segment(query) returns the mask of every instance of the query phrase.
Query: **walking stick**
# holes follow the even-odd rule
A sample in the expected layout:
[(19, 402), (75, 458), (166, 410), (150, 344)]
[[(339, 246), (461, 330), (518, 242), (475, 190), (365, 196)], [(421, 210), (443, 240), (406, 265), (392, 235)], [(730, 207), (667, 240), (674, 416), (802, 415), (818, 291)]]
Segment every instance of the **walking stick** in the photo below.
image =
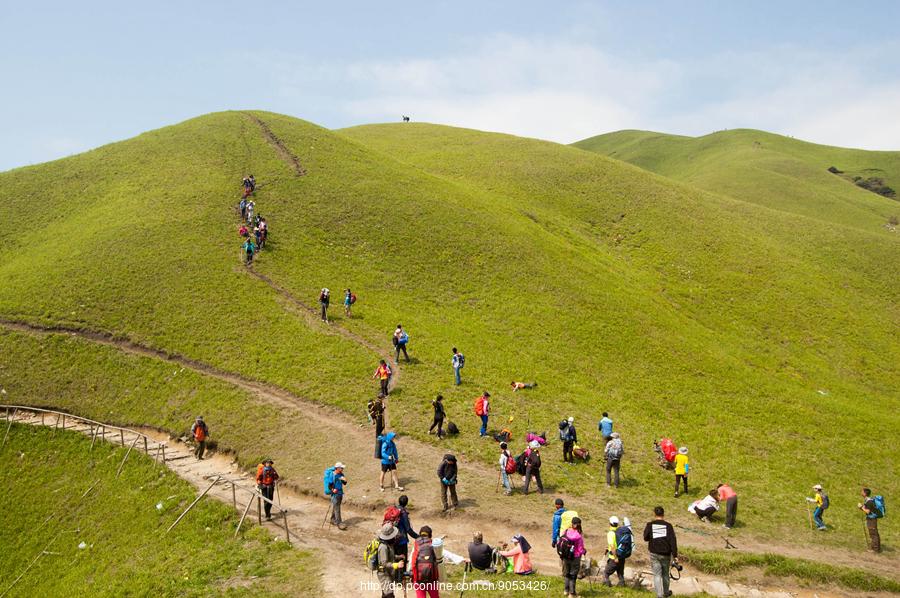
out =
[(464, 567), (464, 576), (462, 584), (460, 591), (459, 598), (462, 598), (464, 591), (465, 591), (468, 567)]
[(814, 529), (813, 528), (813, 525), (811, 509), (809, 502), (807, 500), (806, 504), (808, 512), (809, 524), (810, 530)]
[(280, 492), (279, 487), (280, 485), (276, 479), (275, 490), (276, 488), (276, 495), (278, 503), (279, 508), (281, 508)]
[(323, 530), (327, 521), (328, 521), (329, 513), (332, 509), (332, 505), (333, 506), (331, 502), (329, 502), (329, 506), (326, 510), (326, 514), (324, 519), (323, 521), (322, 528)]

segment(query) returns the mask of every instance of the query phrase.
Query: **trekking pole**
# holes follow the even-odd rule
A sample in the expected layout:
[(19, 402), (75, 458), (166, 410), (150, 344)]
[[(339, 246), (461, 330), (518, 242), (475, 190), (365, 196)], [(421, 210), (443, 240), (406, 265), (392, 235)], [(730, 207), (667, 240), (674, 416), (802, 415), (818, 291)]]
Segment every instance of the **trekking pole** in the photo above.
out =
[(279, 508), (281, 508), (280, 492), (279, 487), (280, 485), (276, 479), (276, 481), (275, 486), (277, 499)]
[(467, 577), (468, 567), (464, 567), (464, 576), (461, 587), (460, 591), (459, 598), (462, 598), (464, 592), (466, 587), (466, 581)]
[(322, 529), (324, 529), (325, 525), (328, 520), (329, 514), (332, 508), (332, 506), (331, 502), (329, 502), (329, 506), (326, 510), (326, 514), (324, 520), (323, 519)]

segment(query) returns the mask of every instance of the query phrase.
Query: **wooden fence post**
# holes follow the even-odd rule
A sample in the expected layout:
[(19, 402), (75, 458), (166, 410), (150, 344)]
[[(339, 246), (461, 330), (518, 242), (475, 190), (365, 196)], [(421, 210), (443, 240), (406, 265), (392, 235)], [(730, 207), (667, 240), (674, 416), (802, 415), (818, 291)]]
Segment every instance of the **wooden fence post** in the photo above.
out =
[(139, 436), (136, 435), (133, 441), (129, 447), (118, 469), (116, 474), (116, 478), (118, 478), (130, 453), (134, 447), (138, 440)]
[(233, 502), (233, 506), (236, 511), (237, 508), (236, 495), (236, 491), (235, 484), (232, 480), (231, 485)]
[(146, 436), (143, 436), (143, 441), (145, 454), (148, 454), (149, 456), (148, 444), (148, 440)]
[(253, 503), (253, 498), (252, 496), (248, 501), (247, 505), (243, 512), (242, 516), (236, 529), (234, 536), (236, 538), (247, 515)]
[(184, 517), (211, 489), (219, 480), (221, 476), (216, 476), (210, 484), (173, 523), (166, 531), (166, 534), (174, 528)]
[(286, 510), (282, 510), (283, 521), (286, 534), (286, 539), (289, 545), (291, 543), (289, 530), (287, 518), (287, 512)]
[(121, 445), (123, 446), (125, 445), (124, 438), (124, 430), (120, 429), (120, 435)]

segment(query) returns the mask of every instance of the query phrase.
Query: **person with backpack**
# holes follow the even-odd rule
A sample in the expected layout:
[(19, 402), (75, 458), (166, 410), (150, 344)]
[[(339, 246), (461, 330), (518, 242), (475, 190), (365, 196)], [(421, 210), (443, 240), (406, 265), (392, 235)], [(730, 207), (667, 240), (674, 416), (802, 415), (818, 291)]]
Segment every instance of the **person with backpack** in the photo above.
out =
[(602, 418), (598, 424), (598, 429), (601, 434), (604, 446), (610, 441), (613, 431), (613, 420), (610, 419), (607, 412), (602, 412)]
[(248, 237), (244, 244), (242, 246), (245, 256), (246, 264), (251, 266), (253, 259), (256, 250), (256, 246), (254, 245), (253, 240)]
[(268, 227), (267, 222), (265, 218), (260, 218), (259, 227), (261, 234), (260, 248), (262, 248), (266, 245), (268, 234)]
[(490, 393), (486, 391), (475, 400), (474, 405), (474, 413), (479, 416), (481, 421), (480, 436), (482, 437), (486, 437), (489, 417), (489, 403)]
[(396, 435), (395, 432), (389, 432), (378, 439), (381, 441), (381, 466), (380, 491), (384, 492), (384, 482), (385, 474), (389, 472), (392, 480), (394, 489), (403, 492), (404, 488), (400, 486), (397, 471), (397, 465), (399, 462), (399, 457), (397, 448), (394, 439)]
[(398, 324), (394, 332), (392, 339), (395, 350), (395, 363), (399, 363), (400, 352), (402, 351), (407, 362), (411, 362), (407, 352), (407, 346), (409, 338), (408, 334), (403, 329), (401, 324)]
[(878, 519), (884, 517), (885, 513), (885, 506), (883, 496), (879, 495), (873, 497), (870, 488), (863, 488), (862, 491), (863, 502), (858, 504), (858, 508), (865, 513), (865, 523), (868, 534), (868, 549), (875, 553), (881, 553), (880, 536), (878, 529)]
[(442, 429), (444, 419), (446, 415), (443, 404), (443, 399), (442, 395), (438, 395), (432, 402), (433, 410), (433, 421), (429, 429), (429, 434), (434, 433), (434, 429), (437, 428), (437, 436), (440, 440), (444, 435)]
[(246, 209), (246, 218), (248, 226), (251, 226), (253, 223), (253, 219), (255, 206), (255, 202), (252, 199), (247, 202)]
[(682, 479), (683, 481), (684, 489), (684, 493), (688, 494), (688, 479), (689, 467), (688, 448), (683, 446), (678, 449), (678, 453), (675, 458), (674, 462), (675, 484), (675, 498), (679, 498), (679, 486)]
[(829, 499), (823, 488), (820, 484), (812, 486), (816, 496), (812, 497), (806, 497), (806, 501), (816, 505), (812, 516), (818, 530), (821, 531), (826, 531), (827, 527), (823, 519), (824, 511), (828, 509), (830, 505)]
[(239, 207), (241, 216), (241, 220), (242, 222), (246, 220), (246, 210), (247, 202), (245, 197), (242, 197), (241, 202), (240, 200)]
[(539, 494), (543, 494), (543, 488), (540, 471), (542, 465), (540, 451), (540, 444), (536, 441), (532, 441), (529, 446), (530, 450), (526, 458), (526, 468), (523, 492), (526, 496), (529, 491), (529, 487), (532, 479), (534, 479)]
[(560, 537), (556, 545), (557, 553), (561, 561), (562, 575), (564, 579), (565, 597), (576, 596), (576, 585), (581, 566), (582, 557), (586, 554), (581, 526), (581, 520), (578, 516), (572, 519), (572, 525)]
[(455, 379), (455, 384), (460, 386), (461, 382), (460, 370), (464, 367), (465, 361), (465, 357), (460, 353), (458, 351), (456, 347), (452, 347), (452, 353), (451, 364), (454, 371)]
[(512, 493), (512, 490), (509, 475), (516, 472), (516, 466), (515, 461), (508, 450), (508, 445), (505, 441), (500, 444), (499, 471), (502, 484), (504, 488), (504, 494), (509, 497)]
[(376, 369), (371, 379), (378, 379), (380, 383), (380, 392), (379, 397), (382, 398), (387, 397), (389, 393), (389, 382), (392, 375), (392, 371), (390, 367), (383, 358), (381, 359), (379, 365)]
[(724, 526), (725, 528), (730, 529), (735, 525), (737, 509), (737, 494), (729, 485), (722, 483), (717, 486), (718, 500), (720, 501), (725, 501), (726, 507), (726, 516)]
[(607, 546), (606, 553), (607, 561), (603, 571), (603, 583), (608, 587), (612, 587), (610, 576), (615, 572), (618, 576), (618, 586), (625, 586), (624, 571), (624, 559), (620, 560), (619, 541), (619, 519), (616, 515), (609, 518), (610, 527), (607, 532)]
[(267, 459), (263, 461), (263, 467), (258, 470), (256, 480), (258, 488), (262, 495), (266, 500), (263, 501), (264, 505), (265, 517), (267, 521), (272, 519), (271, 512), (275, 491), (275, 485), (280, 477), (273, 466), (273, 459)]
[(355, 294), (353, 294), (350, 288), (347, 288), (345, 292), (344, 303), (345, 314), (348, 318), (352, 317), (351, 309), (353, 304), (355, 303)]
[(619, 488), (621, 459), (624, 453), (624, 446), (622, 441), (618, 432), (612, 432), (610, 438), (605, 447), (604, 451), (606, 466), (605, 465), (606, 475), (606, 485), (609, 487), (614, 484), (616, 488)]
[(248, 178), (249, 187), (252, 194), (255, 190), (256, 184), (254, 175), (250, 174)]
[[(609, 577), (614, 571), (618, 574), (619, 580), (617, 585), (621, 586), (625, 586), (624, 573), (626, 560), (630, 557), (633, 551), (633, 533), (630, 520), (626, 516), (622, 521), (622, 525), (617, 525), (615, 532), (615, 536), (616, 548), (614, 562), (615, 568), (610, 571), (608, 562), (605, 572), (605, 582), (610, 586)], [(612, 525), (612, 517), (610, 521)]]
[(577, 432), (574, 423), (574, 418), (570, 416), (568, 419), (560, 422), (560, 439), (563, 444), (563, 454), (564, 462), (570, 462), (574, 464), (575, 460), (573, 452), (574, 446), (577, 441)]
[(518, 575), (530, 575), (534, 573), (531, 561), (530, 554), (531, 546), (525, 538), (520, 534), (516, 534), (511, 540), (513, 547), (507, 550), (507, 544), (503, 545), (504, 550), (500, 550), (500, 555), (507, 558), (512, 558), (513, 562), (513, 572)]
[[(441, 482), (441, 499), (444, 512), (457, 508), (459, 503), (456, 489), (458, 472), (457, 459), (454, 454), (445, 454), (437, 470), (437, 475)], [(448, 492), (450, 495), (450, 503), (448, 503)]]
[(669, 589), (670, 571), (672, 563), (678, 563), (678, 553), (677, 540), (673, 526), (664, 519), (664, 508), (657, 505), (654, 509), (654, 520), (646, 524), (643, 534), (644, 541), (648, 542), (648, 551), (650, 555), (651, 568), (654, 576), (654, 587), (657, 598), (667, 598), (672, 595)]
[(243, 238), (247, 238), (249, 236), (249, 232), (247, 227), (245, 226), (247, 225), (242, 224), (239, 228), (239, 236)]
[(396, 542), (399, 532), (392, 523), (384, 523), (374, 540), (367, 545), (364, 555), (367, 567), (376, 574), (381, 587), (381, 598), (394, 598), (394, 588), (398, 575), (402, 577), (402, 573), (406, 567), (406, 559), (396, 557), (395, 548)]
[(413, 585), (417, 598), (439, 598), (439, 568), (435, 551), (432, 544), (432, 529), (426, 525), (419, 529), (418, 537), (415, 541), (412, 555), (410, 559), (411, 574)]
[(194, 453), (197, 460), (202, 460), (206, 449), (209, 432), (207, 425), (204, 421), (202, 416), (198, 416), (192, 426), (191, 431), (194, 440), (197, 446)]
[(338, 461), (334, 466), (326, 470), (324, 477), (326, 495), (330, 497), (332, 511), (330, 519), (331, 525), (335, 525), (342, 531), (347, 529), (342, 520), (341, 508), (344, 492), (343, 488), (348, 482), (343, 473), (345, 465)]
[(328, 288), (323, 288), (320, 293), (319, 300), (320, 305), (321, 309), (321, 320), (326, 323), (328, 323), (327, 315), (327, 311), (330, 303), (330, 292)]
[(556, 498), (554, 503), (555, 509), (552, 520), (552, 538), (551, 547), (556, 548), (561, 529), (562, 520), (562, 516), (566, 511), (564, 500), (560, 498)]
[(398, 530), (398, 537), (395, 546), (395, 552), (397, 556), (401, 556), (405, 559), (408, 555), (408, 543), (410, 538), (414, 539), (418, 538), (418, 534), (414, 532), (409, 518), (409, 514), (407, 508), (409, 498), (405, 495), (401, 495), (396, 506), (388, 507), (384, 514), (383, 523), (392, 523)]

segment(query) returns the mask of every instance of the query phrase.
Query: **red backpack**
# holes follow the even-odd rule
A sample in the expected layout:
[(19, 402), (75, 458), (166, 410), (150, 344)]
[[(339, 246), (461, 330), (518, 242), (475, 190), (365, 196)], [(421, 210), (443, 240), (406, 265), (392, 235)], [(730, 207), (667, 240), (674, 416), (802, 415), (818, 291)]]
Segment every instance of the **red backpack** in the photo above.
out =
[(421, 538), (416, 540), (417, 545), (417, 555), (415, 563), (416, 582), (421, 583), (429, 583), (437, 580), (437, 570), (436, 555), (430, 538)]
[(507, 459), (505, 466), (505, 472), (508, 474), (514, 474), (517, 470), (516, 460), (506, 451)]
[(383, 525), (390, 522), (392, 524), (396, 526), (399, 522), (402, 514), (401, 510), (395, 506), (390, 506), (385, 510), (383, 521)]

